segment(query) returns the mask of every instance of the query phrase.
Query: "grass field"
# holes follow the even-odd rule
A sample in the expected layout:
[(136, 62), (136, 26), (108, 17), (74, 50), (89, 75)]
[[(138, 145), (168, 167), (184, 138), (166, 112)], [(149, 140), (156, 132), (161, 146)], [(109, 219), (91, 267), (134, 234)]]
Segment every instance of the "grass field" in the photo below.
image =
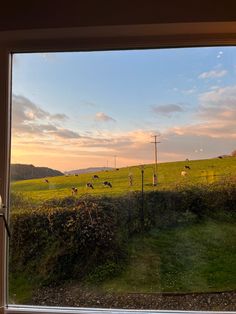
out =
[[(11, 187), (12, 191), (21, 193), (26, 197), (36, 201), (41, 201), (52, 198), (62, 198), (71, 195), (71, 189), (73, 186), (78, 188), (78, 196), (89, 194), (92, 195), (120, 195), (132, 191), (141, 190), (141, 171), (139, 166), (122, 168), (118, 171), (114, 170), (97, 172), (99, 179), (92, 179), (94, 173), (66, 176), (48, 178), (49, 184), (42, 179), (28, 180), (12, 182)], [(144, 170), (144, 187), (145, 191), (150, 191), (156, 189), (174, 189), (176, 185), (181, 184), (213, 183), (215, 181), (221, 180), (227, 176), (234, 176), (236, 173), (236, 157), (227, 157), (222, 159), (217, 158), (213, 159), (190, 161), (185, 161), (166, 163), (162, 163), (158, 165), (158, 187), (153, 187), (152, 183), (153, 165), (145, 165)], [(186, 170), (189, 174), (185, 177), (181, 177), (181, 172), (186, 164), (192, 169)], [(108, 181), (112, 183), (112, 188), (102, 186), (102, 181)], [(129, 187), (129, 181), (128, 176), (131, 172), (133, 176), (133, 186)], [(93, 190), (85, 187), (87, 182), (92, 182), (94, 186)]]

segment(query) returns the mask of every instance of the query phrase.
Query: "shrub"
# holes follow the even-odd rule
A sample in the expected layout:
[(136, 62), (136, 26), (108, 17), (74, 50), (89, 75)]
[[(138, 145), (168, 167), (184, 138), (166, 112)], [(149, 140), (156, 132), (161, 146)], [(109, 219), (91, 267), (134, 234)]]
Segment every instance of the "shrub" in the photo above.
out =
[(84, 278), (96, 266), (100, 265), (108, 261), (117, 261), (125, 256), (119, 237), (116, 235), (117, 231), (117, 227), (114, 215), (114, 210), (111, 203), (105, 201), (92, 199), (88, 199), (78, 202), (77, 207), (71, 208), (62, 207), (48, 209), (42, 208), (36, 211), (21, 213), (23, 212), (13, 214), (11, 218), (11, 227), (13, 236), (10, 243), (11, 247), (11, 261), (10, 265), (11, 271), (21, 271), (26, 270), (39, 276), (47, 283), (70, 278)]

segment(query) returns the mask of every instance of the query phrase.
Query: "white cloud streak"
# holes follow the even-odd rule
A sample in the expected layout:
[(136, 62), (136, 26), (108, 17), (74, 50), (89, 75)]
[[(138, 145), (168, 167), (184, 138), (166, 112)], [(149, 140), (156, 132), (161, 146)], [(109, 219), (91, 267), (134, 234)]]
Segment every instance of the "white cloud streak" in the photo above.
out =
[(226, 75), (227, 73), (227, 71), (225, 70), (212, 70), (210, 71), (201, 73), (198, 77), (200, 79), (209, 79), (220, 78)]

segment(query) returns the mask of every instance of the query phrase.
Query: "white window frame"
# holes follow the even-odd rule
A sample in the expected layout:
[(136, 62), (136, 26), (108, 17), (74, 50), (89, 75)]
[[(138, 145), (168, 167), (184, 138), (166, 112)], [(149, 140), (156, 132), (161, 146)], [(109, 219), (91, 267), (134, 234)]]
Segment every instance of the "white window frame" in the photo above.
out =
[[(83, 51), (123, 49), (152, 48), (189, 47), (232, 45), (236, 45), (236, 22), (204, 22), (200, 23), (181, 23), (159, 24), (146, 25), (85, 27), (68, 29), (47, 29), (0, 32), (0, 148), (0, 193), (6, 208), (4, 209), (6, 217), (8, 217), (9, 193), (9, 173), (10, 151), (11, 85), (11, 57), (12, 53), (33, 52)], [(49, 307), (10, 305), (7, 304), (7, 287), (8, 283), (7, 276), (8, 241), (6, 231), (2, 219), (0, 221), (0, 314), (32, 314), (36, 313), (67, 314), (101, 314), (105, 313), (109, 314), (138, 313), (186, 313), (186, 311), (138, 310), (79, 308)], [(236, 313), (236, 312), (210, 312), (213, 313)], [(206, 311), (198, 311), (198, 313), (210, 313)], [(188, 314), (194, 311), (187, 311)]]

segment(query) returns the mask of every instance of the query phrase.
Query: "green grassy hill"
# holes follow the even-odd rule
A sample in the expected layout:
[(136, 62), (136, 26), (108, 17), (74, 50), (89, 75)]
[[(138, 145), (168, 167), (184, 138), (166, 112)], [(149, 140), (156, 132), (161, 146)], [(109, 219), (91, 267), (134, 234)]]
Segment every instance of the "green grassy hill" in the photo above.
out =
[[(71, 188), (74, 187), (78, 188), (78, 196), (89, 194), (92, 195), (120, 195), (132, 191), (141, 190), (141, 171), (139, 166), (120, 168), (119, 170), (101, 171), (101, 172), (68, 176), (48, 177), (49, 184), (43, 179), (37, 179), (12, 182), (11, 189), (14, 192), (22, 193), (25, 197), (30, 198), (36, 201), (41, 201), (52, 198), (61, 198), (71, 195)], [(156, 189), (173, 189), (180, 184), (199, 184), (212, 183), (216, 181), (222, 180), (227, 176), (232, 176), (236, 175), (236, 157), (226, 157), (222, 159), (217, 158), (213, 159), (189, 161), (185, 161), (162, 163), (158, 165), (158, 184), (156, 188), (152, 186), (153, 164), (144, 165), (144, 191), (150, 191)], [(113, 188), (104, 187), (102, 181), (108, 181), (112, 183)], [(129, 181), (128, 177), (130, 173), (133, 175), (133, 186), (129, 187)], [(94, 189), (85, 188), (87, 182), (93, 183)], [(188, 173), (186, 177), (180, 176), (183, 169)], [(94, 173), (98, 175), (100, 179), (92, 179)], [(188, 165), (191, 169), (184, 169), (184, 165)]]

